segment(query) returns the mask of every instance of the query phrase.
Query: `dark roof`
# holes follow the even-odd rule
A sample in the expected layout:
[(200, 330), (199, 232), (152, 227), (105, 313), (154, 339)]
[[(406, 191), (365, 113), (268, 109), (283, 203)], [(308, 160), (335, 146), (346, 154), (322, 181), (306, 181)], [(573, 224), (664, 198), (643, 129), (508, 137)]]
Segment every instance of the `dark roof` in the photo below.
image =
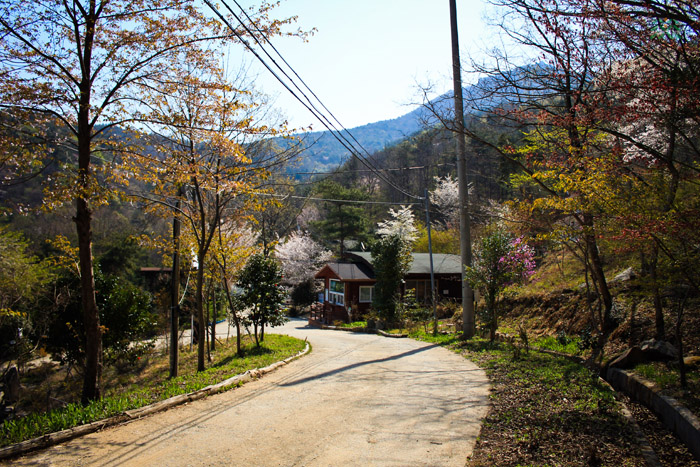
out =
[[(460, 257), (458, 255), (444, 254), (433, 254), (433, 268), (435, 274), (461, 274), (462, 269)], [(428, 253), (412, 253), (413, 261), (407, 275), (418, 274), (430, 274), (430, 261)], [(372, 256), (370, 252), (348, 252), (350, 256), (358, 257), (368, 265), (372, 265)]]
[(326, 276), (322, 273), (328, 268), (339, 279), (345, 281), (357, 281), (374, 280), (375, 277), (372, 269), (366, 265), (361, 263), (334, 262), (332, 263), (328, 263), (314, 276), (317, 278)]

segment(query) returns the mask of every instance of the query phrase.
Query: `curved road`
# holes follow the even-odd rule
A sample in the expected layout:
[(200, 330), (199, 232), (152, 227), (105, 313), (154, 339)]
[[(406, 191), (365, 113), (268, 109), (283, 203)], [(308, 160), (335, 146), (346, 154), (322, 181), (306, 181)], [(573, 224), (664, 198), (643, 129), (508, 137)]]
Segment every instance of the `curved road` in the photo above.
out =
[(293, 321), (271, 331), (308, 339), (314, 348), (310, 354), (260, 379), (233, 390), (99, 432), (11, 461), (13, 465), (187, 466), (222, 465), (260, 466), (425, 465), (464, 465), (479, 432), (480, 424), (488, 409), (488, 382), (485, 374), (472, 363), (445, 349), (417, 341), (310, 328), (303, 319)]

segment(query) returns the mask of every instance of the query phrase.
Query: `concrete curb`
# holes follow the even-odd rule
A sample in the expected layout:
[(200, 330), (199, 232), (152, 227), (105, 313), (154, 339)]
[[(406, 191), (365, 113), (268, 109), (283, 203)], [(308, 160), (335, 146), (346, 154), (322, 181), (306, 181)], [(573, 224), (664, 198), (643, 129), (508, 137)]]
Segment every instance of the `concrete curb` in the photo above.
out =
[(643, 404), (655, 413), (664, 424), (678, 436), (693, 454), (696, 459), (700, 461), (700, 420), (685, 407), (673, 398), (659, 394), (656, 385), (638, 376), (617, 368), (609, 368), (605, 377), (616, 390), (624, 392), (633, 399)]
[(12, 445), (0, 449), (0, 459), (5, 459), (26, 453), (37, 449), (41, 449), (113, 426), (150, 415), (185, 403), (194, 401), (212, 395), (223, 392), (230, 388), (258, 378), (277, 369), (306, 354), (311, 350), (308, 341), (304, 349), (296, 354), (284, 360), (276, 362), (264, 368), (253, 369), (193, 392), (176, 396), (136, 409), (130, 410), (116, 416), (57, 432), (48, 434)]
[(377, 330), (376, 333), (385, 337), (396, 338), (405, 338), (409, 336), (406, 334), (395, 334), (387, 333), (381, 330)]

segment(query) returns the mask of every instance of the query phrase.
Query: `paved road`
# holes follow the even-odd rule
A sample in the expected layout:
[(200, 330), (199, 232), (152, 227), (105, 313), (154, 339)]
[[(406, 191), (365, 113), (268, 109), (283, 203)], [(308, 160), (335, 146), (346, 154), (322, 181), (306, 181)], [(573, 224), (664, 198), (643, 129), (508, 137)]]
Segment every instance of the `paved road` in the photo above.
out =
[(465, 359), (444, 349), (411, 340), (309, 328), (304, 321), (295, 320), (274, 331), (310, 340), (312, 353), (262, 378), (237, 389), (81, 438), (13, 461), (13, 465), (188, 466), (218, 465), (263, 466), (308, 466), (376, 465), (381, 466), (432, 465), (438, 466), (463, 465), (478, 435), (480, 423), (488, 408), (488, 382), (484, 373)]

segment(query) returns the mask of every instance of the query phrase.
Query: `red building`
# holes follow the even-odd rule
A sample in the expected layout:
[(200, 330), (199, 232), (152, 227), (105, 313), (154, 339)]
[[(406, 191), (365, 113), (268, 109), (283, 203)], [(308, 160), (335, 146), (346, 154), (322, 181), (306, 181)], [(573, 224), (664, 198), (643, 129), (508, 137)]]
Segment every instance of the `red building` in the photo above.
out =
[[(325, 323), (331, 323), (337, 320), (348, 322), (360, 319), (371, 307), (373, 299), (375, 279), (371, 254), (367, 252), (348, 252), (344, 260), (328, 263), (315, 275), (315, 279), (324, 279), (323, 305), (320, 315), (314, 318)], [(461, 262), (458, 255), (433, 254), (434, 273), (437, 299), (447, 298), (461, 301)], [(428, 253), (414, 253), (411, 267), (405, 278), (404, 290), (415, 289), (418, 302), (429, 303), (431, 298), (430, 289), (430, 262)]]

